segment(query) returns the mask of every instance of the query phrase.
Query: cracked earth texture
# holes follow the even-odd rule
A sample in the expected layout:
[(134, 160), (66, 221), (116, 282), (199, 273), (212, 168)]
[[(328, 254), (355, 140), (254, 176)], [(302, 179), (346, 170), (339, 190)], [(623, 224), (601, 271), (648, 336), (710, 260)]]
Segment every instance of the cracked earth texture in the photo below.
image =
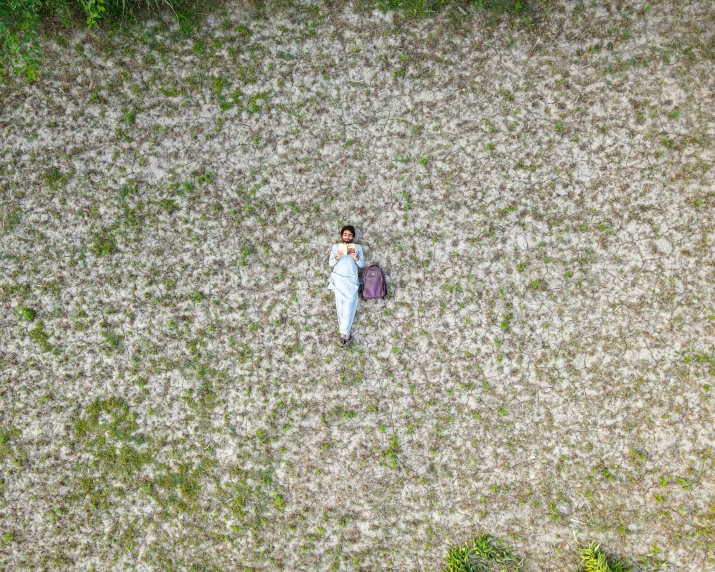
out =
[[(8, 569), (141, 570), (442, 570), (448, 545), (490, 532), (523, 558), (526, 570), (576, 570), (579, 546), (592, 540), (637, 569), (715, 571), (714, 419), (715, 317), (713, 302), (715, 7), (709, 1), (673, 2), (558, 3), (536, 9), (533, 26), (467, 9), (417, 21), (345, 5), (254, 9), (238, 3), (218, 8), (187, 38), (168, 17), (119, 35), (63, 32), (43, 40), (43, 72), (33, 85), (8, 80), (0, 90), (0, 266), (0, 400), (1, 560)], [(380, 263), (389, 279), (388, 299), (359, 303), (352, 346), (339, 350), (333, 297), (326, 287), (329, 249), (342, 223), (355, 224), (369, 263)]]

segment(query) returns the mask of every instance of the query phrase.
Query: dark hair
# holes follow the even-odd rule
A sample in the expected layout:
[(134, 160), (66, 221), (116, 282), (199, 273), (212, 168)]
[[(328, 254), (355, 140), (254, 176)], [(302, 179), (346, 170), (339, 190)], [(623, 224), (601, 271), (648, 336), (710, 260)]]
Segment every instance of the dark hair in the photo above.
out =
[(353, 235), (354, 238), (355, 234), (355, 229), (353, 226), (349, 225), (346, 225), (342, 227), (340, 231), (340, 236), (342, 237), (343, 232), (347, 230), (351, 232)]

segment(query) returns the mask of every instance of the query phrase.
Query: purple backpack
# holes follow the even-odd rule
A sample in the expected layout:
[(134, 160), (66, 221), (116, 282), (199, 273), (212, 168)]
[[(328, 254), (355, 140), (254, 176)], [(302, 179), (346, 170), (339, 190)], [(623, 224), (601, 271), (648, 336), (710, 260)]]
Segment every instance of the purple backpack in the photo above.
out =
[(384, 298), (387, 293), (387, 286), (385, 277), (383, 272), (378, 265), (374, 264), (364, 269), (362, 276), (362, 299), (375, 299)]

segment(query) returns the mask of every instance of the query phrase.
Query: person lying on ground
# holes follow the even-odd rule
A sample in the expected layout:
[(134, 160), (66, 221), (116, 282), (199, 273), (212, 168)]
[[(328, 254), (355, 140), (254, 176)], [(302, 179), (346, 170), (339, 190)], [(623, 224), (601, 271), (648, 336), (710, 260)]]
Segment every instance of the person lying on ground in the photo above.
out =
[(328, 288), (334, 291), (339, 325), (339, 338), (338, 342), (341, 347), (346, 346), (352, 339), (350, 333), (357, 307), (359, 286), (358, 269), (364, 267), (364, 258), (362, 246), (353, 242), (355, 235), (355, 230), (353, 226), (347, 225), (340, 230), (341, 243), (332, 245), (329, 261), (329, 265), (333, 270), (328, 280)]

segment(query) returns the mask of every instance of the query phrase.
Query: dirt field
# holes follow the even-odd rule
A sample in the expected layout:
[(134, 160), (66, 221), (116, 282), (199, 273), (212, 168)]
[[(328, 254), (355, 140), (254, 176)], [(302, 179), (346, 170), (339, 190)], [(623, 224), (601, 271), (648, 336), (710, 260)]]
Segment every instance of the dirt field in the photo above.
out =
[[(576, 571), (579, 547), (592, 540), (637, 570), (715, 571), (714, 259), (715, 7), (710, 1), (554, 3), (534, 15), (533, 25), (456, 8), (424, 21), (403, 20), (399, 14), (307, 6), (255, 12), (239, 3), (215, 13), (189, 38), (169, 18), (122, 33), (44, 37), (42, 75), (33, 85), (10, 81), (0, 88), (0, 560), (8, 570), (285, 570), (440, 571), (449, 545), (487, 532), (504, 541), (531, 571)], [(387, 300), (359, 302), (352, 346), (340, 350), (333, 295), (326, 289), (329, 250), (344, 223), (354, 224), (368, 263), (380, 263), (390, 280)]]

